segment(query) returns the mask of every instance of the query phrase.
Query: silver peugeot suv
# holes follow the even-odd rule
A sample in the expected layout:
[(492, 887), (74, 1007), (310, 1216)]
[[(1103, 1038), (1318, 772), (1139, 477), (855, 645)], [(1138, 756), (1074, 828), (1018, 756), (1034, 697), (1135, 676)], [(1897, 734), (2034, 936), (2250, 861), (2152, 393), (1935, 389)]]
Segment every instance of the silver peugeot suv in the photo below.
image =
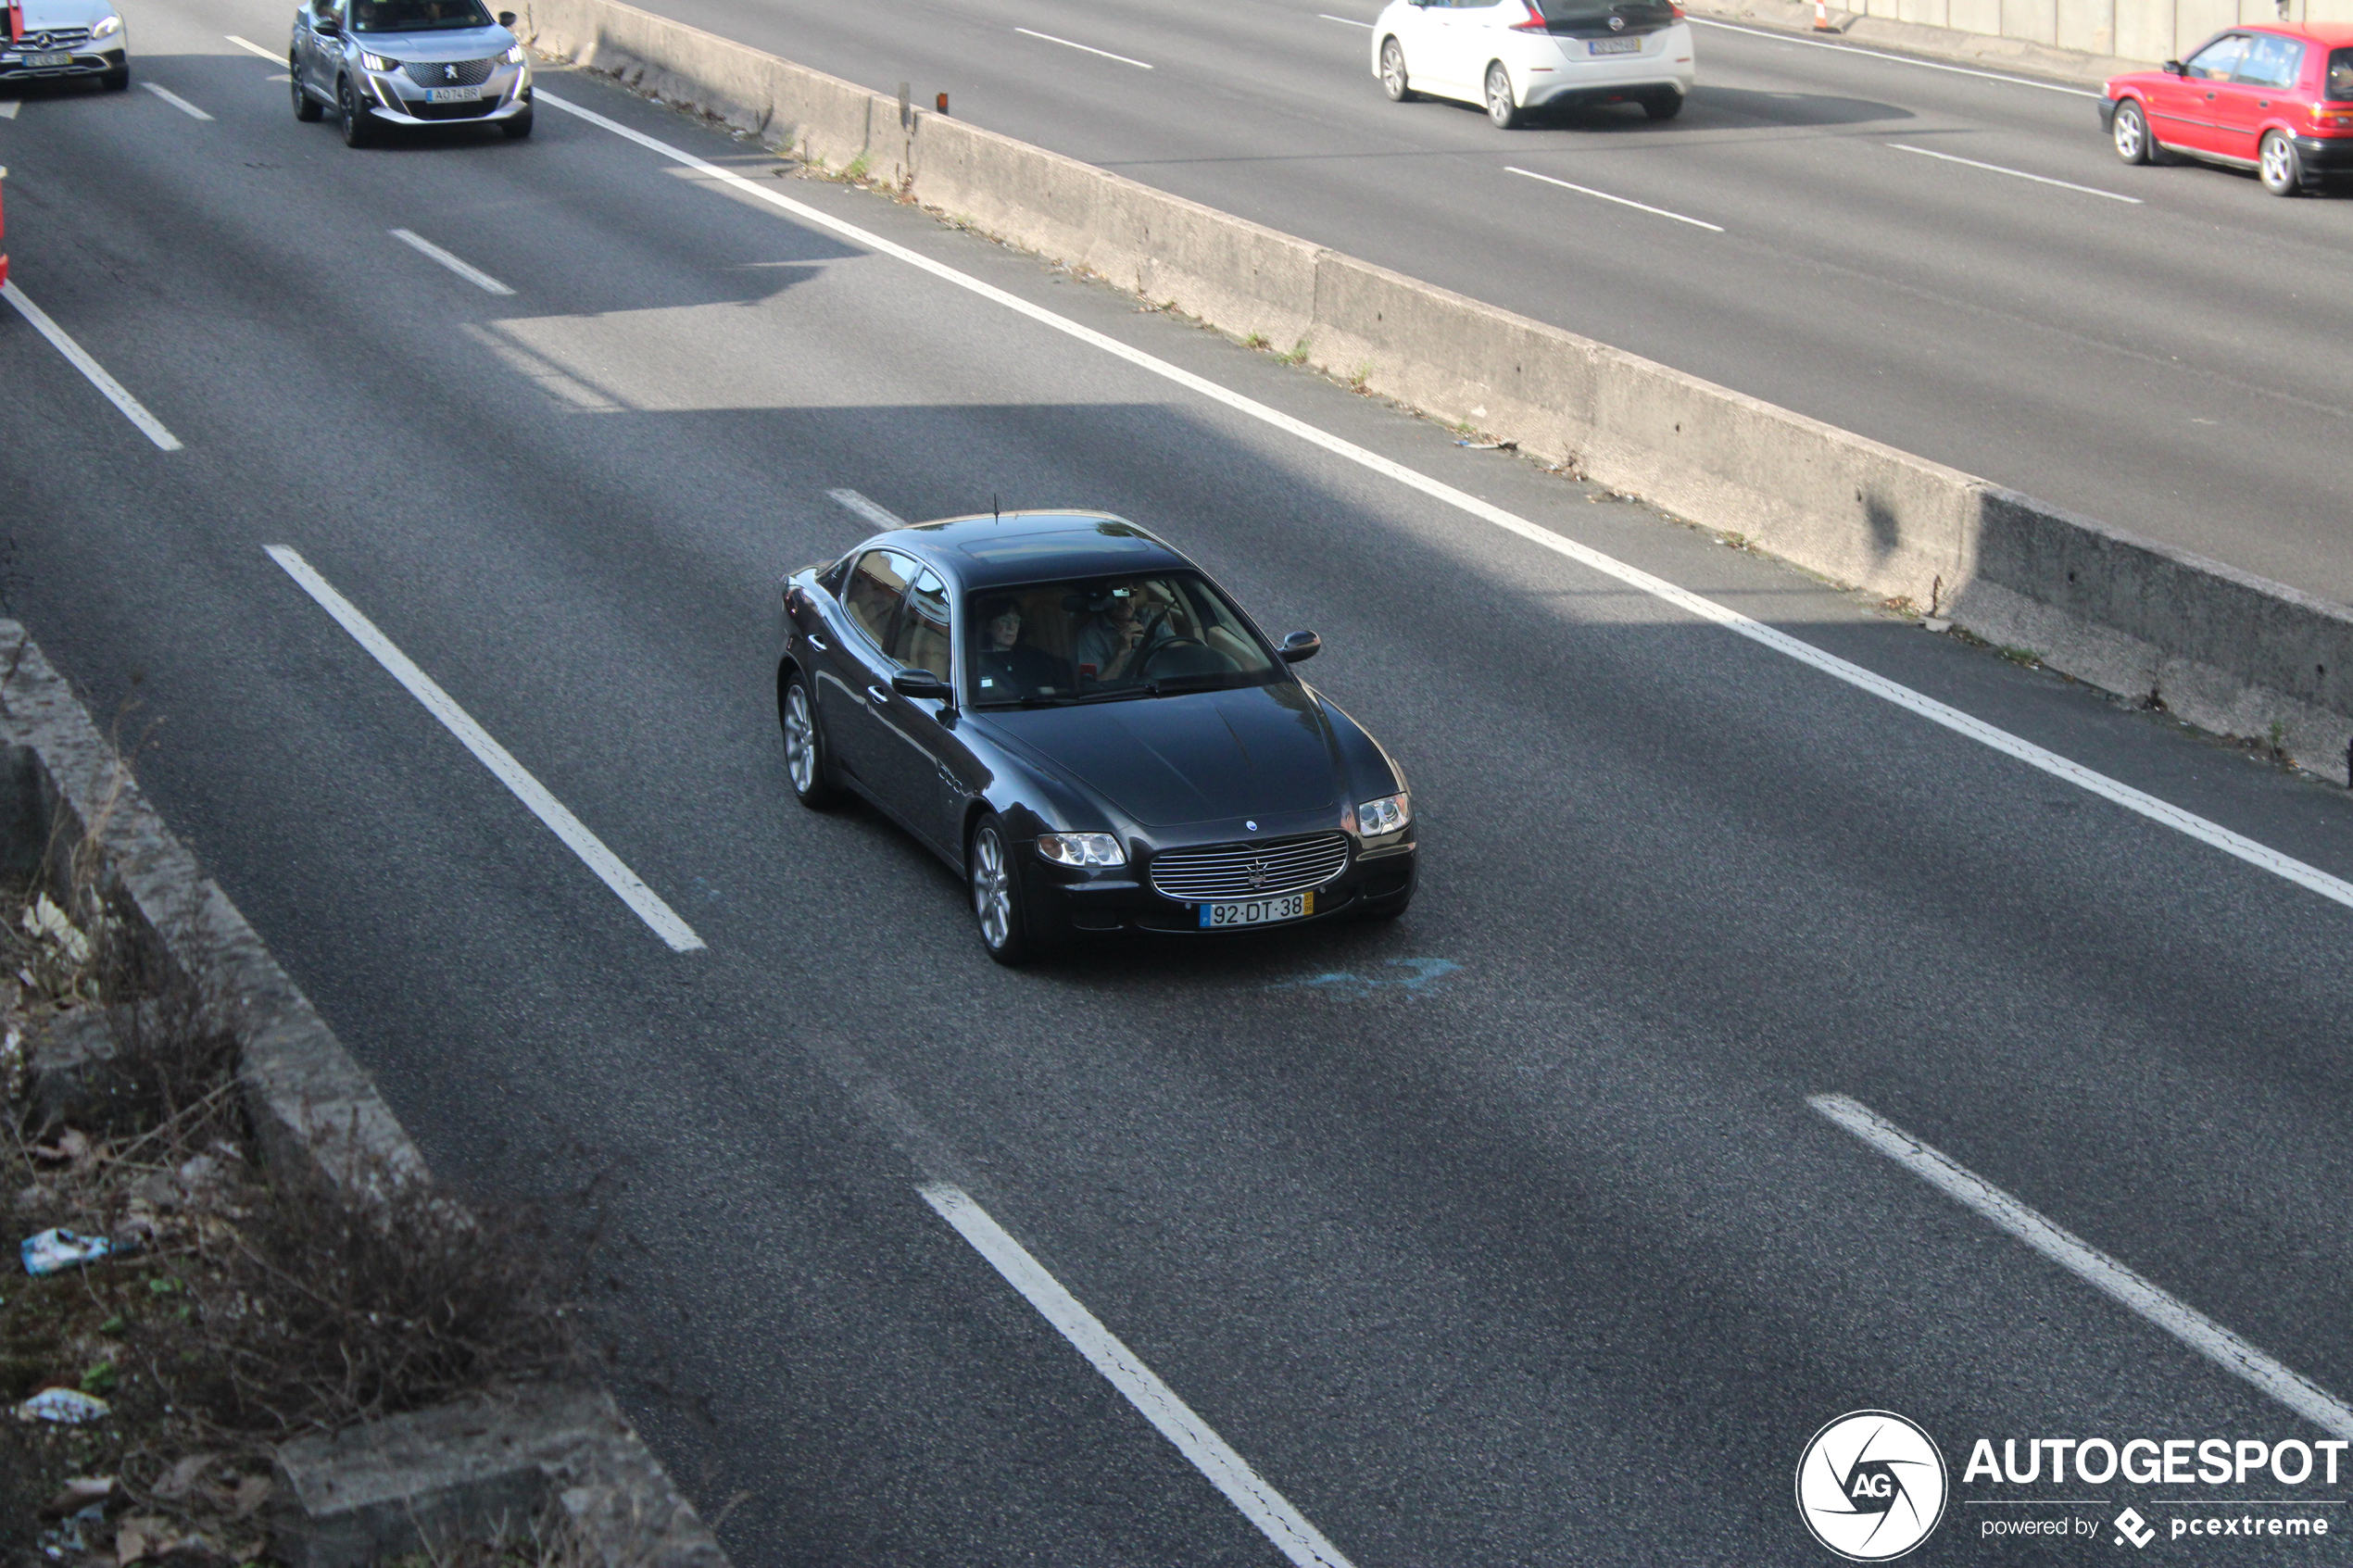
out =
[(497, 124), (510, 139), (529, 136), (533, 120), (532, 76), (523, 48), (510, 29), (516, 18), (509, 11), (493, 18), (477, 0), (305, 0), (295, 14), (289, 59), (293, 107), (298, 120), (317, 121), (329, 107), (338, 115), (345, 141), (353, 147), (370, 144), (384, 128), (464, 121)]

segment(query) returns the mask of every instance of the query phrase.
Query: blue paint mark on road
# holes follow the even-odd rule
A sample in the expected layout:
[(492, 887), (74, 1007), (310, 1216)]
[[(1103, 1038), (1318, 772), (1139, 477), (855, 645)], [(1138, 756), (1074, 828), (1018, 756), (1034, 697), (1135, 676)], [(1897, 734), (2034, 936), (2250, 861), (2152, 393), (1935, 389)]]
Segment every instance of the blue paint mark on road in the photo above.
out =
[(1263, 988), (1269, 991), (1317, 990), (1363, 997), (1383, 990), (1401, 990), (1409, 996), (1419, 995), (1439, 980), (1462, 969), (1458, 963), (1441, 959), (1417, 957), (1386, 960), (1381, 971), (1363, 976), (1350, 972), (1333, 972), (1272, 984)]

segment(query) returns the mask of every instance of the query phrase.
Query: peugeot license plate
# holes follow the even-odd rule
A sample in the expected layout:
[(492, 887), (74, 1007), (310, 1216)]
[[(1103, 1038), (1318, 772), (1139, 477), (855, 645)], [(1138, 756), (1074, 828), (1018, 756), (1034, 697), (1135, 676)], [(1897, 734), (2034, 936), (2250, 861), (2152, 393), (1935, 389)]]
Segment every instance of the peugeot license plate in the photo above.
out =
[(1592, 56), (1623, 55), (1639, 54), (1642, 47), (1642, 40), (1639, 38), (1625, 39), (1604, 39), (1590, 41), (1589, 51)]
[(482, 87), (471, 86), (429, 89), (427, 94), (428, 102), (435, 104), (471, 102), (480, 101), (482, 94)]
[(66, 67), (71, 65), (72, 56), (69, 53), (41, 53), (23, 56), (23, 64), (30, 69), (50, 69)]
[(1203, 904), (1199, 906), (1199, 924), (1203, 929), (1227, 929), (1302, 919), (1314, 913), (1314, 892), (1310, 891), (1256, 900)]

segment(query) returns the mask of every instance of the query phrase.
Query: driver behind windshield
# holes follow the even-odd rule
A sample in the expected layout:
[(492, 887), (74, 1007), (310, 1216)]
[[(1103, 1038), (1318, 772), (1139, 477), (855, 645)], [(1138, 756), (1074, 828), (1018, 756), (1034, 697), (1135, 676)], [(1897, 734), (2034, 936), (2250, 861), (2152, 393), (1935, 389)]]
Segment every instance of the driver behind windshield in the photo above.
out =
[(1176, 635), (1169, 627), (1170, 607), (1151, 601), (1142, 582), (1114, 585), (1090, 608), (1094, 612), (1074, 637), (1072, 657), (1083, 680), (1090, 676), (1100, 684), (1136, 678), (1153, 648)]

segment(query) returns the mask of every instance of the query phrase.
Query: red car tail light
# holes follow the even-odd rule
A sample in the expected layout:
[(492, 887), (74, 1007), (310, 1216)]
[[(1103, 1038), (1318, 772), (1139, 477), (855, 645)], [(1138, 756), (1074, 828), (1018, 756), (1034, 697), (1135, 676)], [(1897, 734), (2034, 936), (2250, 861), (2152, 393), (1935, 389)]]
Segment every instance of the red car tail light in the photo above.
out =
[(2321, 104), (2314, 104), (2309, 107), (2310, 119), (2316, 127), (2334, 129), (2353, 129), (2353, 106)]
[(1533, 0), (1521, 0), (1526, 12), (1525, 19), (1508, 25), (1511, 31), (1536, 32), (1544, 32), (1549, 31), (1547, 22)]

